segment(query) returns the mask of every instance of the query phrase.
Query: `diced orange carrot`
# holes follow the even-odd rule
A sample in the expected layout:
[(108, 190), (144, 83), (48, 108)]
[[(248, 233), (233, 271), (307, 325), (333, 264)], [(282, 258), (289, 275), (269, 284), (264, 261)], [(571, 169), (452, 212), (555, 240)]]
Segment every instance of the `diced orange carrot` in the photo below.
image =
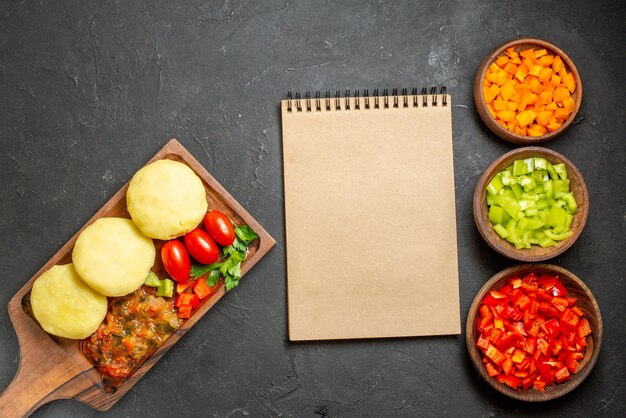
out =
[(535, 59), (535, 53), (534, 49), (530, 48), (531, 49), (527, 49), (520, 52), (519, 55), (525, 58), (530, 59), (534, 61)]
[(532, 127), (528, 128), (528, 133), (529, 135), (534, 137), (543, 135), (547, 132), (546, 128), (540, 125), (533, 125)]
[(537, 124), (539, 125), (546, 126), (549, 124), (551, 117), (552, 119), (553, 112), (551, 111), (540, 111), (537, 115)]
[(539, 76), (539, 80), (542, 82), (546, 82), (550, 80), (553, 74), (553, 73), (552, 69), (548, 67), (549, 68), (542, 68)]
[(552, 92), (548, 91), (544, 91), (539, 94), (539, 103), (543, 104), (541, 105), (546, 105), (552, 102)]
[(509, 58), (505, 56), (500, 56), (496, 59), (495, 63), (501, 68), (505, 68), (503, 67), (509, 62)]
[[(496, 73), (490, 72), (492, 73), (486, 74), (485, 79), (491, 82), (492, 83), (496, 83), (498, 80), (498, 74)], [(559, 80), (560, 82), (560, 77)]]
[(501, 120), (505, 122), (511, 122), (513, 121), (515, 117), (515, 112), (503, 110), (496, 113), (497, 117)]
[(517, 102), (512, 101), (508, 101), (506, 105), (506, 110), (511, 111), (516, 111), (517, 107)]
[(491, 103), (488, 103), (487, 106), (487, 108), (489, 112), (494, 119), (496, 118), (496, 112)]
[(528, 74), (528, 71), (525, 65), (519, 65), (516, 72), (514, 76), (520, 83), (522, 83)]
[(514, 131), (514, 130), (517, 125), (515, 122), (516, 121), (511, 121), (513, 122), (507, 122), (507, 127), (509, 131)]
[(562, 125), (561, 123), (552, 123), (548, 125), (547, 126), (547, 130), (550, 132), (554, 132), (554, 131), (559, 129)]
[(556, 102), (561, 102), (570, 97), (569, 91), (567, 88), (557, 87), (553, 93), (553, 100)]
[(494, 62), (495, 63), (491, 63), (489, 67), (488, 67), (491, 72), (495, 72), (494, 73), (500, 70), (500, 67)]
[(511, 58), (510, 62), (516, 65), (518, 65), (522, 64), (522, 62), (518, 55), (517, 57), (515, 57)]
[(506, 81), (502, 86), (500, 90), (502, 97), (505, 101), (508, 101), (516, 92), (513, 81)]
[(571, 113), (575, 108), (575, 103), (574, 99), (571, 96), (564, 100), (563, 101), (563, 108), (567, 110), (567, 111)]
[(557, 74), (553, 73), (553, 74), (550, 81), (552, 85), (557, 86), (559, 86), (561, 83), (561, 77)]
[(518, 66), (510, 62), (506, 64), (506, 65), (504, 68), (505, 71), (510, 74), (514, 74), (517, 72)]
[(545, 106), (545, 110), (553, 110), (551, 111), (558, 109), (558, 104), (557, 106), (556, 102), (552, 102)]
[(517, 121), (521, 127), (525, 127), (531, 123), (534, 119), (535, 115), (534, 116), (534, 112), (529, 110), (530, 111), (523, 111), (517, 114), (516, 119)]
[(543, 49), (539, 50), (534, 50), (534, 54), (535, 58), (539, 58), (547, 54), (547, 50), (546, 49)]
[(538, 59), (538, 63), (542, 66), (545, 67), (549, 67), (552, 63), (554, 59), (554, 57), (550, 55), (545, 55)]
[(572, 74), (571, 72), (567, 74), (563, 80), (563, 82), (571, 93), (573, 93), (574, 92), (576, 88), (576, 84), (575, 79), (573, 73)]
[(555, 73), (558, 73), (564, 66), (562, 59), (561, 60), (560, 56), (555, 56), (555, 57), (552, 64), (552, 68)]
[(530, 68), (529, 75), (536, 76), (534, 77), (539, 77), (543, 68), (539, 65), (535, 65)]
[(554, 111), (554, 115), (557, 119), (562, 120), (566, 120), (568, 117), (570, 112), (563, 108), (559, 108)]
[(515, 51), (514, 47), (510, 47), (505, 50), (505, 55), (506, 55), (511, 58), (513, 58), (518, 57), (518, 53)]
[(503, 128), (508, 129), (508, 127), (504, 121), (498, 119), (497, 121), (498, 125), (499, 123)]
[(530, 91), (530, 85), (527, 83), (520, 83), (522, 84), (517, 84), (514, 86), (516, 91), (520, 94), (522, 94), (526, 93)]
[(508, 102), (503, 99), (499, 97), (501, 96), (499, 94), (497, 98), (493, 100), (492, 104), (495, 110), (498, 111), (506, 110), (506, 103)]
[(486, 103), (491, 103), (495, 98), (496, 97), (500, 90), (498, 86), (497, 85), (493, 85), (484, 91)]
[(537, 77), (530, 77), (529, 75), (528, 79), (529, 78), (530, 89), (532, 92), (537, 94), (541, 92), (541, 86), (540, 82)]

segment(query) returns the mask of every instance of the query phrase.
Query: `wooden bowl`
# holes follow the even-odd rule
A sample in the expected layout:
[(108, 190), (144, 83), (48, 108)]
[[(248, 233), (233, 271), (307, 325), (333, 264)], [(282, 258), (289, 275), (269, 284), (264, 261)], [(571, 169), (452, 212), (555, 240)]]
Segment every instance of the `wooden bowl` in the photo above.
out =
[[(499, 392), (514, 399), (531, 402), (547, 401), (564, 395), (576, 388), (589, 374), (596, 363), (601, 348), (603, 329), (602, 319), (598, 304), (588, 287), (576, 275), (565, 269), (551, 264), (522, 264), (505, 269), (493, 276), (481, 289), (476, 296), (469, 310), (466, 326), (466, 341), (469, 354), (474, 365), (480, 375), (488, 384)], [(544, 393), (531, 388), (526, 390), (522, 389), (515, 390), (489, 376), (482, 360), (483, 354), (476, 346), (478, 335), (476, 320), (479, 314), (480, 303), (489, 291), (501, 288), (510, 277), (522, 277), (532, 272), (538, 275), (547, 274), (558, 276), (570, 295), (578, 298), (577, 305), (589, 322), (592, 332), (587, 338), (587, 346), (584, 353), (584, 357), (580, 360), (578, 372), (572, 375), (570, 380), (560, 384), (546, 386)]]
[[(490, 247), (502, 255), (515, 260), (527, 262), (534, 262), (543, 261), (557, 256), (573, 245), (580, 235), (587, 221), (589, 201), (587, 188), (582, 176), (574, 164), (562, 155), (552, 150), (540, 147), (523, 147), (509, 152), (494, 161), (487, 169), (479, 180), (475, 190), (473, 204), (473, 211), (475, 223), (480, 233)], [(517, 249), (514, 245), (497, 235), (488, 217), (488, 207), (486, 201), (486, 187), (495, 175), (509, 166), (516, 160), (524, 159), (530, 157), (539, 157), (544, 158), (552, 164), (564, 163), (570, 180), (570, 189), (578, 203), (578, 211), (574, 214), (570, 228), (573, 232), (573, 236), (559, 242), (555, 246), (544, 248), (538, 245), (534, 245), (529, 249)]]
[[(516, 144), (529, 145), (537, 144), (551, 140), (563, 133), (572, 123), (575, 119), (581, 105), (583, 93), (582, 80), (576, 67), (568, 55), (562, 50), (553, 44), (543, 40), (531, 38), (520, 38), (504, 43), (493, 50), (483, 61), (476, 74), (474, 82), (474, 99), (476, 107), (484, 123), (488, 126), (490, 130), (503, 139)], [(545, 48), (551, 55), (559, 55), (562, 59), (568, 72), (573, 72), (576, 83), (576, 89), (571, 96), (575, 102), (575, 108), (568, 118), (559, 129), (537, 137), (519, 135), (504, 128), (498, 124), (489, 111), (483, 93), (483, 81), (489, 65), (509, 47), (513, 47), (516, 52), (529, 48), (540, 49)]]

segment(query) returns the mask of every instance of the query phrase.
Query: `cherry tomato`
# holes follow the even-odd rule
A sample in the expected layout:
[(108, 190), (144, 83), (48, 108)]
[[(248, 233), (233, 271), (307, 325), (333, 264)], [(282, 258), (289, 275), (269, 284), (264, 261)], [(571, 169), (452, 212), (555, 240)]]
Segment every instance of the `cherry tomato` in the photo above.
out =
[(219, 248), (213, 239), (202, 229), (197, 228), (186, 234), (184, 238), (185, 246), (189, 253), (194, 259), (203, 264), (211, 264), (215, 262), (219, 259)]
[(183, 244), (177, 240), (173, 240), (163, 244), (161, 251), (161, 256), (165, 269), (172, 278), (178, 282), (184, 282), (188, 280), (190, 273), (190, 260), (189, 255)]
[(204, 222), (205, 228), (211, 237), (218, 243), (223, 246), (227, 246), (233, 243), (235, 236), (234, 228), (229, 218), (224, 214), (216, 210), (212, 210), (205, 215)]

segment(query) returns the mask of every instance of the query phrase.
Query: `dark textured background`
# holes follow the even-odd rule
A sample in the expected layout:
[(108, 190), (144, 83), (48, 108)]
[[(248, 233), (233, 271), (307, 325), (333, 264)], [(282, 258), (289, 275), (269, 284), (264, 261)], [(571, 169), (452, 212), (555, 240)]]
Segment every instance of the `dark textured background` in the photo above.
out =
[[(7, 387), (18, 367), (18, 344), (5, 307), (9, 299), (40, 266), (169, 139), (176, 136), (279, 242), (269, 255), (243, 280), (241, 286), (224, 298), (110, 411), (102, 415), (75, 401), (57, 401), (40, 408), (33, 416), (298, 416), (483, 416), (541, 414), (626, 416), (625, 299), (626, 172), (624, 76), (626, 43), (624, 3), (536, 1), (306, 2), (280, 1), (249, 2), (95, 1), (0, 1), (0, 9), (0, 388)], [(553, 262), (572, 270), (588, 284), (599, 302), (605, 322), (605, 339), (596, 369), (574, 393), (543, 405), (522, 404), (502, 397), (480, 381), (467, 356), (463, 334), (456, 337), (292, 344), (287, 342), (280, 118), (278, 104), (288, 90), (365, 89), (446, 84), (452, 94), (458, 237), (462, 321), (476, 292), (489, 277), (512, 263), (488, 249), (473, 224), (471, 202), (476, 180), (489, 163), (513, 147), (494, 137), (477, 117), (471, 94), (473, 75), (483, 57), (498, 44), (518, 36), (538, 36), (560, 45), (578, 65), (586, 90), (579, 119), (571, 129), (548, 147), (563, 153), (575, 163), (587, 181), (591, 201), (588, 225), (576, 244)], [(397, 239), (419, 239), (419, 231)]]

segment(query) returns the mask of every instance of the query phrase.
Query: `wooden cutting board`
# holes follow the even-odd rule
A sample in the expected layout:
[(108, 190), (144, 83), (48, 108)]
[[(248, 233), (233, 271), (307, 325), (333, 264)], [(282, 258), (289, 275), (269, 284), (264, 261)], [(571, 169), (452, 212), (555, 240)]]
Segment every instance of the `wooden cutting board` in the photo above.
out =
[[(20, 361), (16, 376), (0, 397), (0, 417), (27, 416), (45, 403), (58, 399), (76, 399), (100, 411), (107, 410), (121, 397), (193, 326), (226, 293), (222, 281), (219, 285), (217, 292), (206, 301), (155, 353), (112, 393), (107, 393), (102, 384), (101, 375), (83, 355), (80, 350), (80, 341), (61, 338), (47, 334), (29, 313), (30, 307), (29, 297), (33, 282), (45, 271), (54, 265), (70, 263), (72, 251), (79, 232), (99, 218), (116, 216), (130, 218), (126, 208), (127, 183), (18, 291), (8, 304), (8, 311), (19, 341)], [(259, 239), (253, 242), (247, 258), (242, 264), (242, 275), (246, 274), (275, 244), (275, 240), (259, 224), (200, 164), (178, 141), (172, 138), (150, 161), (169, 159), (187, 164), (203, 180), (210, 209), (219, 209), (238, 224), (248, 224), (258, 233)], [(154, 240), (157, 254), (153, 270), (161, 277), (167, 276), (159, 257), (162, 241)]]

